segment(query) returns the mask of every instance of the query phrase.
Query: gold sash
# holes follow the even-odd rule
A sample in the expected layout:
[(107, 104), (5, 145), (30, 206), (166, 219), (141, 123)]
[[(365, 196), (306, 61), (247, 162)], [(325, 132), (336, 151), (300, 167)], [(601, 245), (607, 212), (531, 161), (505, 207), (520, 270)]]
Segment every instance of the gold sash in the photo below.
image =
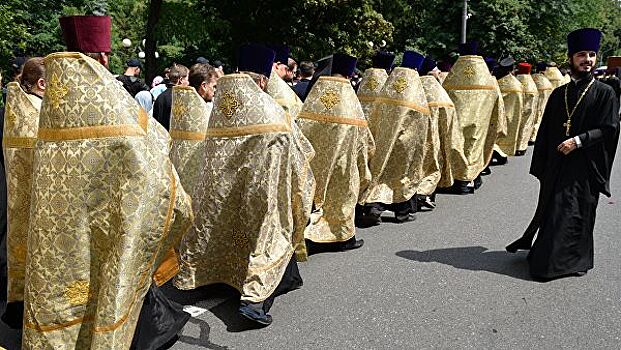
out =
[(361, 193), (366, 187), (370, 179), (370, 172), (368, 168), (368, 156), (372, 151), (369, 141), (371, 137), (362, 107), (348, 79), (333, 77), (320, 77), (309, 93), (298, 119), (301, 130), (315, 148), (316, 155), (311, 164), (317, 185), (314, 199), (315, 211), (311, 216), (311, 222), (305, 233), (305, 237), (315, 242), (343, 242), (355, 235), (354, 219), (355, 206)]
[(259, 303), (271, 295), (279, 283), (295, 250), (304, 243), (303, 229), (307, 222), (298, 215), (303, 209), (296, 207), (295, 194), (312, 197), (311, 189), (302, 187), (310, 183), (296, 163), (298, 147), (292, 133), (291, 122), (284, 110), (246, 74), (231, 74), (219, 79), (204, 149), (205, 163), (203, 171), (196, 184), (193, 195), (195, 205), (196, 221), (193, 227), (184, 237), (181, 243), (181, 270), (174, 283), (177, 287), (183, 289), (193, 289), (203, 285), (225, 283), (240, 291), (242, 300)]
[(282, 79), (278, 75), (275, 70), (272, 70), (267, 86), (267, 93), (287, 112), (295, 119), (301, 110), (303, 105), (303, 103), (290, 86)]
[(170, 133), (172, 140), (172, 144), (170, 157), (179, 175), (179, 177), (185, 191), (191, 196), (197, 179), (204, 165), (204, 143), (209, 117), (211, 113), (212, 105), (205, 102), (203, 98), (192, 87), (180, 86), (174, 86), (172, 93), (172, 102), (170, 126)]
[(532, 75), (534, 81), (537, 87), (539, 94), (537, 105), (537, 110), (533, 127), (533, 131), (531, 136), (530, 141), (534, 142), (539, 128), (545, 107), (553, 89), (553, 87), (549, 80), (542, 74), (538, 73)]
[(449, 96), (437, 79), (432, 76), (427, 75), (421, 76), (421, 80), (431, 112), (437, 120), (440, 146), (438, 158), (440, 169), (440, 179), (437, 185), (439, 187), (449, 187), (453, 185), (457, 169), (465, 169), (467, 162), (463, 149), (464, 141), (455, 107)]
[(524, 93), (522, 85), (518, 79), (511, 74), (509, 74), (497, 81), (501, 91), (504, 104), (507, 123), (507, 132), (506, 136), (498, 138), (496, 142), (503, 155), (514, 156), (518, 148), (520, 131), (523, 124)]
[(499, 102), (499, 98), (493, 78), (489, 72), (488, 68), (481, 56), (466, 55), (459, 58), (444, 81), (443, 86), (454, 103), (459, 116), (461, 131), (464, 137), (464, 153), (468, 162), (465, 169), (459, 169), (456, 173), (456, 179), (464, 181), (473, 181), (487, 165), (485, 150), (488, 133), (495, 107)]
[(524, 152), (528, 147), (528, 143), (530, 140), (533, 133), (533, 129), (537, 113), (539, 94), (536, 84), (530, 74), (517, 75), (517, 78), (520, 82), (524, 90), (524, 96), (521, 127), (518, 136), (518, 144), (517, 149)]
[(17, 82), (12, 82), (7, 85), (7, 99), (5, 109), (5, 115), (3, 137), (3, 147), (7, 188), (7, 255), (8, 289), (7, 302), (24, 301), (24, 284), (27, 250), (27, 241), (28, 235), (34, 148), (36, 141), (41, 103), (41, 98), (25, 93)]
[(375, 99), (380, 96), (384, 85), (388, 77), (388, 75), (385, 69), (373, 68), (368, 68), (363, 74), (362, 79), (358, 88), (357, 95), (363, 109), (364, 114), (368, 121), (374, 105)]
[(174, 263), (161, 264), (170, 250), (189, 227), (192, 219), (190, 200), (181, 187), (175, 170), (168, 157), (169, 139), (166, 130), (146, 114), (110, 73), (101, 64), (79, 53), (54, 53), (45, 58), (47, 88), (40, 115), (39, 138), (34, 150), (33, 183), (26, 274), (23, 348), (32, 349), (70, 348), (74, 349), (129, 349), (143, 300), (158, 265), (167, 268), (159, 271), (161, 277), (176, 272)]

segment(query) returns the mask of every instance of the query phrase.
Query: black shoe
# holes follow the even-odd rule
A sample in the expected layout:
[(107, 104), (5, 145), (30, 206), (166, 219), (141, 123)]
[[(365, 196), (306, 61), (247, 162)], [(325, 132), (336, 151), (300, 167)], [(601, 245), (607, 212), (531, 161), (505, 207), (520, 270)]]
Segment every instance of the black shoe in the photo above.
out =
[[(271, 316), (263, 311), (262, 307), (258, 307), (258, 306), (259, 305), (241, 301), (240, 306), (238, 311), (241, 315), (247, 319), (256, 323), (262, 326), (269, 326), (273, 321)], [(257, 307), (253, 307), (253, 306), (257, 306)]]
[(528, 141), (528, 146), (532, 146), (536, 144), (535, 143), (534, 141)]
[(477, 190), (482, 186), (483, 182), (481, 177), (480, 175), (473, 181), (474, 185), (474, 189)]
[(524, 156), (526, 154), (526, 150), (519, 150), (515, 152), (515, 156)]
[(491, 174), (492, 172), (489, 166), (485, 168), (480, 174), (482, 176), (486, 176)]
[(574, 272), (574, 276), (579, 277), (581, 277), (587, 274), (587, 271), (579, 271), (575, 273)]
[(507, 246), (506, 247), (506, 251), (510, 253), (516, 253), (518, 249), (519, 250), (530, 250), (533, 242), (528, 240), (523, 237), (522, 237)]
[(395, 222), (398, 223), (403, 223), (411, 221), (413, 221), (416, 219), (415, 215), (410, 213), (404, 214), (399, 214), (395, 213)]
[(435, 203), (430, 196), (417, 196), (416, 204), (417, 206), (417, 211), (430, 211), (436, 208), (436, 204)]
[(342, 243), (341, 247), (341, 251), (355, 250), (356, 249), (361, 248), (364, 244), (364, 240), (360, 239), (361, 240), (356, 240), (355, 236)]
[(451, 187), (445, 188), (438, 188), (435, 193), (451, 194), (464, 195), (473, 193), (473, 189), (469, 187), (468, 186), (468, 182), (457, 180), (456, 179), (454, 183)]

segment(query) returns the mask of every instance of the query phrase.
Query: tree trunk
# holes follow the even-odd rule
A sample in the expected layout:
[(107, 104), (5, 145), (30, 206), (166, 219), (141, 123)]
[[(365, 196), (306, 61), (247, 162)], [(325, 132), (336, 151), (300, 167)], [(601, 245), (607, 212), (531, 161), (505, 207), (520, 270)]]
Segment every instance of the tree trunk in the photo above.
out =
[(146, 57), (145, 66), (145, 81), (150, 85), (152, 81), (157, 74), (157, 60), (155, 56), (156, 46), (156, 31), (160, 16), (160, 12), (163, 0), (151, 0), (150, 2), (145, 34), (145, 53)]

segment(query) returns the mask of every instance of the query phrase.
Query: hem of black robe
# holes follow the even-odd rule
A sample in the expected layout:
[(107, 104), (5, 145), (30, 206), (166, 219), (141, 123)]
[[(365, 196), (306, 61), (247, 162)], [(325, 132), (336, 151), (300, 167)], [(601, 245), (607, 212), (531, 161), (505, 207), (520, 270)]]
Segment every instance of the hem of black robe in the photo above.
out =
[(190, 314), (183, 311), (183, 306), (167, 298), (161, 290), (153, 284), (149, 289), (145, 297), (134, 335), (131, 348), (133, 350), (160, 350), (170, 348), (174, 342), (178, 335), (190, 318)]
[(530, 275), (533, 280), (546, 282), (549, 281), (562, 278), (567, 277), (577, 276), (578, 273), (586, 272), (594, 268), (592, 263), (590, 266), (565, 270), (561, 272), (535, 273), (537, 272), (530, 271)]

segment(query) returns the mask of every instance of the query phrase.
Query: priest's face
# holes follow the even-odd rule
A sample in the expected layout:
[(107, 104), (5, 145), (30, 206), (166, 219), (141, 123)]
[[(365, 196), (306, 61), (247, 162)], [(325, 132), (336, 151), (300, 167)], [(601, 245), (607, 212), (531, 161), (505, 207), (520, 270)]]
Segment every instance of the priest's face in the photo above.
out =
[(580, 51), (572, 55), (570, 59), (571, 69), (572, 73), (578, 76), (583, 76), (587, 75), (593, 71), (596, 62), (597, 56), (596, 52), (592, 51)]

